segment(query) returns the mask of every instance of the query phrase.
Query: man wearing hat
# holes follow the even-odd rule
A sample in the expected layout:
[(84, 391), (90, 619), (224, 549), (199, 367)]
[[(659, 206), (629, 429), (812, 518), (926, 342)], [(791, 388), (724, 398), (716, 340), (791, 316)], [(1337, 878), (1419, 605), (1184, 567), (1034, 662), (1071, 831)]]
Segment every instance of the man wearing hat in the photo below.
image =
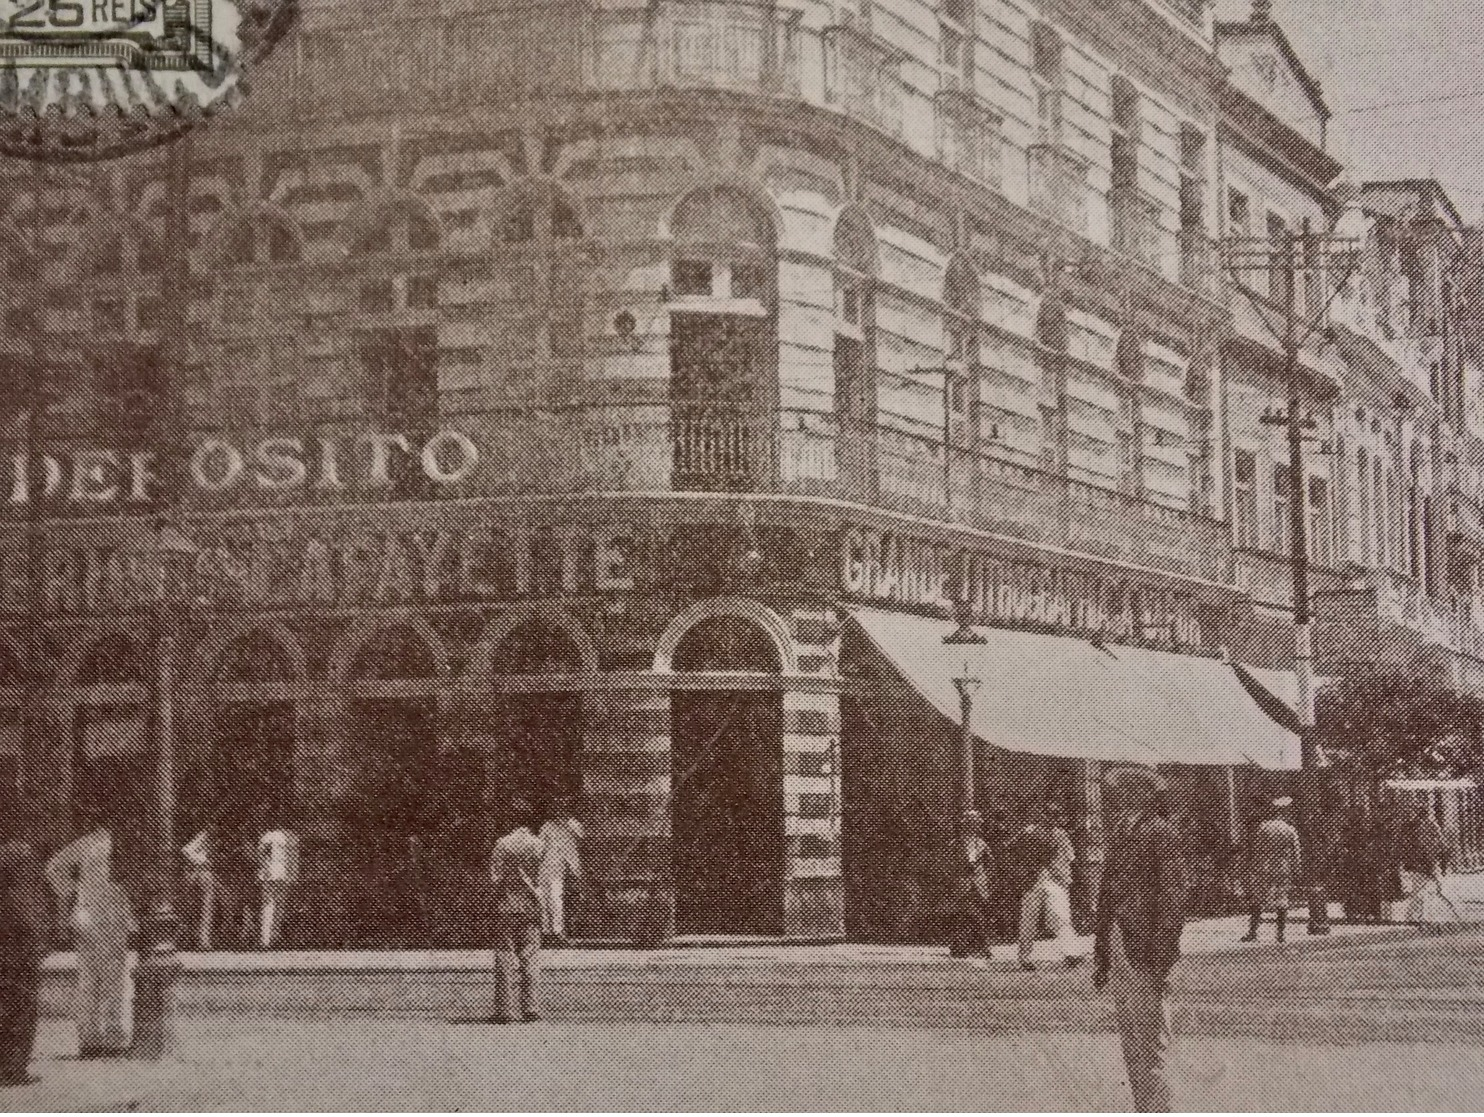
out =
[(1292, 805), (1292, 798), (1284, 797), (1273, 801), (1252, 837), (1249, 862), (1249, 894), (1250, 916), (1249, 930), (1242, 942), (1256, 942), (1264, 911), (1276, 910), (1276, 942), (1283, 943), (1286, 938), (1286, 921), (1293, 887), (1302, 866), (1299, 837), (1296, 830), (1283, 816)]
[(1110, 988), (1135, 1110), (1170, 1111), (1171, 1105), (1166, 1061), (1171, 1037), (1168, 1004), (1168, 976), (1179, 955), (1185, 914), (1186, 878), (1182, 839), (1167, 817), (1166, 788), (1158, 774), (1148, 768), (1116, 768), (1105, 778), (1105, 810), (1108, 821), (1108, 851), (1097, 905), (1093, 980), (1096, 988)]

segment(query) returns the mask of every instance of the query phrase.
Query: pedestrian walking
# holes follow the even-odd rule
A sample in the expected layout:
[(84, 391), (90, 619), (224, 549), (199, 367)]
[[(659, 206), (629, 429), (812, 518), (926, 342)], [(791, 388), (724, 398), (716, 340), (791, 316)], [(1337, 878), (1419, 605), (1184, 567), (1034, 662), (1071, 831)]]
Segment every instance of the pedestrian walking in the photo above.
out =
[(539, 836), (544, 846), (538, 880), (543, 899), (543, 932), (549, 936), (553, 945), (566, 945), (566, 892), (569, 879), (581, 878), (581, 860), (578, 842), (583, 838), (583, 829), (569, 801), (563, 800), (549, 819), (543, 823)]
[(36, 1031), (41, 965), (50, 938), (51, 916), (43, 870), (30, 842), (21, 834), (18, 811), (10, 804), (0, 811), (0, 1087), (22, 1085), (36, 1080), (29, 1071)]
[(1019, 959), (1022, 970), (1033, 971), (1036, 967), (1032, 959), (1034, 946), (1043, 928), (1050, 934), (1065, 965), (1070, 968), (1080, 964), (1086, 959), (1072, 924), (1070, 894), (1073, 875), (1074, 848), (1060, 810), (1052, 804), (1042, 806), (1036, 827), (1037, 833), (1030, 848), (1039, 850), (1035, 857), (1040, 867), (1022, 899), (1019, 924)]
[(494, 888), (496, 925), (494, 957), (497, 1002), (491, 1021), (498, 1023), (537, 1020), (540, 1013), (541, 926), (543, 899), (538, 882), (545, 845), (535, 831), (540, 822), (529, 804), (518, 800), (509, 811), (511, 828), (496, 841), (490, 861), (490, 877)]
[(133, 1028), (132, 986), (128, 957), (130, 938), (137, 928), (129, 898), (115, 877), (115, 851), (113, 835), (106, 826), (99, 824), (88, 827), (82, 835), (59, 851), (47, 862), (46, 875), (64, 910), (70, 911), (76, 959), (77, 985), (74, 1007), (80, 1059), (123, 1055), (129, 1049)]
[(208, 823), (182, 847), (182, 855), (185, 861), (187, 883), (195, 890), (197, 898), (197, 916), (195, 938), (197, 949), (209, 952), (213, 947), (220, 881), (217, 874), (218, 850), (220, 843), (216, 824)]
[(1269, 910), (1276, 911), (1276, 942), (1286, 942), (1287, 913), (1291, 903), (1292, 891), (1301, 869), (1301, 851), (1297, 831), (1283, 816), (1293, 803), (1290, 797), (1274, 799), (1265, 812), (1266, 816), (1254, 830), (1249, 850), (1249, 931), (1240, 941), (1255, 943), (1264, 913)]
[(257, 847), (258, 861), (257, 876), (261, 901), (259, 945), (264, 949), (274, 949), (283, 939), (292, 891), (300, 878), (301, 842), (298, 834), (286, 825), (273, 825), (259, 836)]
[(1170, 1111), (1171, 1103), (1167, 1066), (1171, 1032), (1168, 1002), (1168, 978), (1179, 956), (1185, 913), (1187, 880), (1180, 837), (1167, 818), (1165, 782), (1151, 769), (1119, 767), (1105, 777), (1110, 846), (1099, 893), (1095, 922), (1094, 987), (1110, 989), (1135, 1110)]

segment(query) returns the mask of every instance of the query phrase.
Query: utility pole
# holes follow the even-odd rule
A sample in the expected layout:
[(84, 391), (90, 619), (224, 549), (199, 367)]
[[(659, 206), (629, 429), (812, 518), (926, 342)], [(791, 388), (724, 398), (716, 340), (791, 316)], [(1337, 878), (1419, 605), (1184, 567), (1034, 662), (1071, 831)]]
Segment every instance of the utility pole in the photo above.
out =
[[(1324, 329), (1330, 302), (1349, 279), (1354, 267), (1354, 252), (1347, 252), (1349, 264), (1318, 311), (1301, 316), (1298, 301), (1300, 246), (1305, 271), (1322, 275), (1322, 262), (1355, 245), (1348, 239), (1312, 233), (1306, 218), (1301, 236), (1286, 228), (1279, 244), (1248, 238), (1228, 241), (1228, 265), (1236, 290), (1246, 296), (1283, 347), (1287, 407), (1266, 412), (1259, 422), (1285, 427), (1288, 455), (1290, 549), (1289, 556), (1293, 602), (1293, 633), (1300, 753), (1298, 824), (1306, 865), (1322, 861), (1317, 855), (1324, 838), (1320, 825), (1322, 761), (1315, 732), (1313, 625), (1309, 585), (1308, 488), (1302, 453), (1316, 422), (1304, 413), (1301, 355), (1304, 345)], [(1309, 880), (1309, 933), (1329, 934), (1328, 905), (1322, 880), (1312, 875)], [(1241, 280), (1242, 271), (1265, 270), (1271, 279), (1266, 297)], [(1273, 307), (1271, 284), (1282, 279), (1281, 321), (1275, 325), (1270, 315)]]

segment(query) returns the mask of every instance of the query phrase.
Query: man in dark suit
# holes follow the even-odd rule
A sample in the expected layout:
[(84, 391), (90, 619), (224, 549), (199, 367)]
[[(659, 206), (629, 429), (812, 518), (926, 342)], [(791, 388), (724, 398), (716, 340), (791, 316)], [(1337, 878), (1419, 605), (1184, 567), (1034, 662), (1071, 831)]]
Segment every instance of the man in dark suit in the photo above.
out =
[(0, 804), (0, 1087), (24, 1084), (35, 1080), (28, 1074), (36, 1031), (40, 969), (50, 938), (51, 917), (46, 880), (40, 863), (29, 841), (21, 834), (17, 812)]
[(1170, 1111), (1171, 1103), (1166, 1064), (1170, 1039), (1168, 976), (1179, 955), (1185, 913), (1186, 877), (1181, 837), (1168, 818), (1163, 780), (1150, 768), (1116, 768), (1105, 778), (1105, 807), (1108, 819), (1109, 848), (1097, 907), (1094, 978), (1096, 988), (1111, 987), (1134, 1106), (1139, 1111)]

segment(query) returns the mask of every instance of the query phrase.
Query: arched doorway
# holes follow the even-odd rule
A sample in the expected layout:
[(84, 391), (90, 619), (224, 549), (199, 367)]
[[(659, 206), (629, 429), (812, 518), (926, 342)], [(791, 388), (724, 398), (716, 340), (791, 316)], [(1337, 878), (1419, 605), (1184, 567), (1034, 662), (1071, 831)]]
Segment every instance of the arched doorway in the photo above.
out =
[(679, 686), (672, 696), (672, 793), (676, 926), (678, 934), (781, 934), (783, 929), (783, 891), (785, 863), (781, 692), (758, 675), (779, 676), (781, 658), (766, 632), (746, 620), (722, 615), (700, 621), (680, 639), (671, 661), (675, 672), (738, 673), (738, 680), (761, 685), (696, 689)]
[(424, 636), (407, 625), (380, 630), (359, 651), (350, 667), (353, 696), (348, 704), (346, 762), (348, 769), (337, 811), (345, 869), (341, 881), (339, 945), (366, 948), (397, 948), (428, 945), (433, 919), (430, 901), (428, 843), (446, 812), (444, 801), (448, 783), (439, 738), (435, 687), (439, 666)]

